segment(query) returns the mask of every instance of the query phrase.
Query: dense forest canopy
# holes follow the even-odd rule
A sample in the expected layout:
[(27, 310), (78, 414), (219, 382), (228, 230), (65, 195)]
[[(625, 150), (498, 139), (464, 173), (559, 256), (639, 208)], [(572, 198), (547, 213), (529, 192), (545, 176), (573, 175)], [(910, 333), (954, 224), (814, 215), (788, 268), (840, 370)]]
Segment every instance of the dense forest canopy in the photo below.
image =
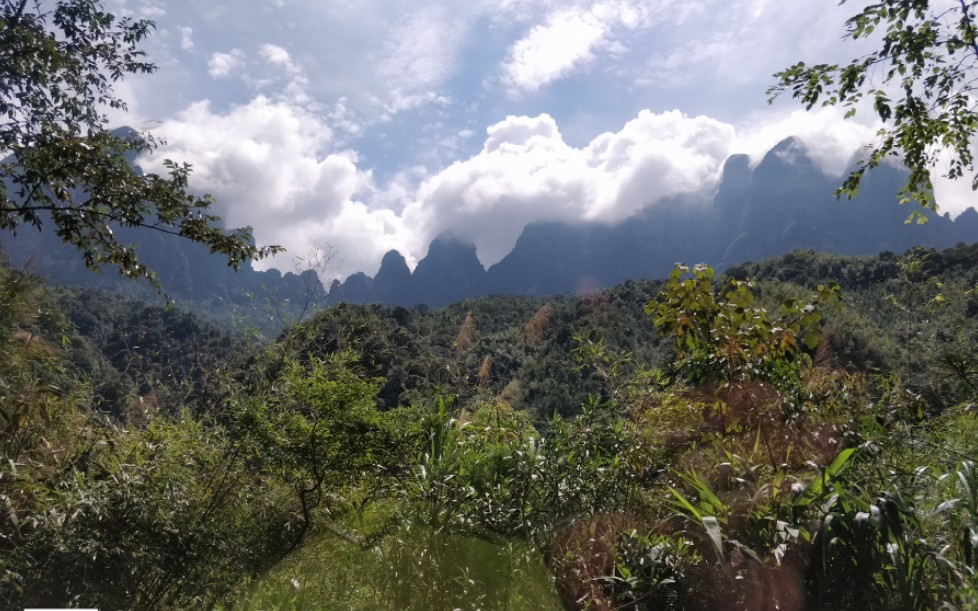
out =
[(479, 605), (601, 608), (613, 604), (685, 608), (838, 605), (930, 608), (938, 602), (973, 600), (969, 507), (976, 371), (970, 357), (978, 335), (978, 246), (856, 258), (802, 251), (729, 270), (715, 279), (708, 268), (679, 269), (666, 281), (632, 282), (596, 294), (552, 299), (504, 296), (469, 300), (442, 310), (343, 305), (318, 312), (267, 345), (221, 331), (189, 314), (90, 291), (53, 290), (14, 270), (3, 270), (3, 390), (4, 606), (90, 605), (144, 608), (216, 605), (346, 607), (384, 600), (399, 608), (473, 608)]
[[(496, 296), (465, 299), (442, 308), (342, 304), (319, 310), (315, 282), (277, 338), (212, 324), (191, 313), (91, 289), (56, 288), (8, 264), (0, 265), (0, 607), (384, 609), (972, 609), (978, 599), (978, 363), (978, 243), (944, 250), (922, 248), (857, 257), (803, 250), (715, 270), (706, 264), (676, 264), (664, 278), (557, 297)], [(53, 4), (5, 0), (0, 15), (2, 110), (12, 120), (0, 127), (0, 145), (16, 155), (1, 165), (0, 227), (39, 222), (42, 209), (92, 268), (111, 262), (137, 276), (153, 278), (131, 251), (114, 239), (105, 219), (143, 229), (175, 231), (227, 256), (232, 265), (262, 255), (245, 232), (224, 232), (205, 211), (210, 201), (186, 193), (187, 167), (172, 164), (170, 177), (138, 174), (123, 157), (148, 144), (108, 134), (97, 104), (119, 105), (110, 82), (149, 69), (137, 46), (153, 24), (114, 19), (94, 0), (62, 0)], [(892, 109), (881, 91), (869, 91), (884, 122), (883, 141), (843, 189), (858, 187), (863, 171), (898, 149), (912, 165), (906, 195), (929, 188), (926, 162), (935, 143), (957, 154), (952, 175), (973, 169), (961, 145), (973, 136), (969, 72), (975, 45), (973, 3), (962, 1), (933, 21), (929, 2), (893, 0), (870, 5), (849, 22), (854, 39), (886, 25), (882, 51), (850, 66), (793, 67), (778, 77), (811, 107), (829, 87), (832, 105), (858, 98), (871, 68), (883, 62), (887, 81), (900, 77), (907, 96)], [(75, 199), (75, 186), (88, 189), (89, 199)]]

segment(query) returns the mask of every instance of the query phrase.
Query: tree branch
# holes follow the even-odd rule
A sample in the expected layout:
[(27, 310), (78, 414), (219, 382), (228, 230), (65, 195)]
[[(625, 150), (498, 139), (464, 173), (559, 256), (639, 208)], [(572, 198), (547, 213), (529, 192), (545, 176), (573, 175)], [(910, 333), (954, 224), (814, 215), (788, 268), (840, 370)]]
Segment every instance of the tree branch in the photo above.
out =
[(123, 223), (126, 227), (133, 227), (150, 229), (162, 233), (188, 239), (191, 239), (177, 231), (172, 230), (162, 227), (157, 223), (152, 224), (141, 221), (133, 221), (122, 219), (116, 215), (110, 212), (104, 212), (96, 210), (85, 210), (77, 207), (57, 206), (27, 206), (6, 208), (1, 211), (4, 213), (23, 213), (31, 211), (41, 211), (68, 212), (78, 214), (89, 214), (94, 216), (98, 216)]
[(8, 27), (12, 29), (17, 27), (25, 9), (28, 0), (21, 0), (21, 1), (9, 23)]
[(978, 41), (976, 41), (976, 30), (974, 25), (971, 20), (969, 13), (969, 9), (965, 0), (959, 0), (960, 5), (963, 13), (963, 18), (962, 22), (968, 35), (970, 48), (978, 59)]

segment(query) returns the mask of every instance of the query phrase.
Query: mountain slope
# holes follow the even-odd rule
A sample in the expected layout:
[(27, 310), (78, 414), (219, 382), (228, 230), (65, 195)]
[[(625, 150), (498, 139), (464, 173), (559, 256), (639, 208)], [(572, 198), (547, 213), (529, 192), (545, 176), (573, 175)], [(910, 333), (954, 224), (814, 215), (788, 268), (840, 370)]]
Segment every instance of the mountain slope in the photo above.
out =
[(833, 192), (843, 178), (826, 176), (813, 160), (803, 142), (791, 137), (778, 144), (752, 170), (747, 156), (735, 154), (726, 161), (719, 187), (711, 202), (702, 202), (689, 197), (676, 197), (660, 202), (619, 225), (542, 223), (527, 225), (510, 254), (484, 272), (474, 258), (474, 250), (457, 244), (447, 255), (448, 238), (439, 237), (412, 275), (387, 271), (400, 253), (389, 253), (382, 268), (383, 290), (362, 273), (354, 276), (331, 291), (327, 302), (378, 303), (409, 305), (424, 303), (438, 308), (463, 298), (496, 293), (538, 295), (585, 292), (634, 279), (663, 277), (675, 261), (706, 262), (720, 269), (798, 249), (866, 256), (885, 250), (902, 251), (915, 245), (943, 248), (978, 240), (978, 213), (971, 208), (953, 221), (948, 215), (930, 214), (926, 225), (906, 225), (909, 209), (896, 206), (896, 195), (906, 176), (904, 170), (886, 164), (866, 175), (857, 199), (837, 201)]

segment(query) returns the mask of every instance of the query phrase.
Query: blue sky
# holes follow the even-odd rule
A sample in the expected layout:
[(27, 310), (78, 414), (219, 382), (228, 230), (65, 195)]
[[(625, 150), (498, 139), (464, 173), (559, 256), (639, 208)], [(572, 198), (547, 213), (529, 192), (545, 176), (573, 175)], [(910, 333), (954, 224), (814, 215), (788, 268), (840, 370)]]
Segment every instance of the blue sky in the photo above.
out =
[[(160, 71), (123, 82), (117, 90), (130, 104), (129, 113), (111, 118), (164, 137), (168, 145), (140, 164), (153, 170), (167, 157), (193, 163), (192, 187), (213, 194), (230, 226), (252, 225), (259, 242), (281, 244), (290, 251), (269, 264), (291, 271), (294, 257), (329, 248), (335, 254), (329, 274), (374, 273), (384, 252), (397, 247), (412, 264), (425, 255), (429, 241), (446, 230), (476, 244), (481, 261), (489, 266), (507, 253), (526, 224), (535, 221), (620, 221), (679, 193), (706, 200), (714, 194), (722, 162), (732, 153), (749, 153), (755, 160), (789, 134), (802, 137), (827, 172), (838, 173), (860, 145), (870, 142), (877, 127), (868, 112), (846, 122), (834, 109), (807, 113), (788, 98), (768, 106), (765, 94), (775, 72), (799, 60), (843, 62), (865, 50), (841, 40), (843, 20), (855, 8), (828, 0), (499, 0), (475, 3), (440, 0), (252, 0), (197, 2), (174, 0), (105, 0), (114, 13), (155, 19), (158, 30), (145, 47)], [(956, 213), (969, 201), (970, 191), (954, 184), (937, 192), (946, 210)]]

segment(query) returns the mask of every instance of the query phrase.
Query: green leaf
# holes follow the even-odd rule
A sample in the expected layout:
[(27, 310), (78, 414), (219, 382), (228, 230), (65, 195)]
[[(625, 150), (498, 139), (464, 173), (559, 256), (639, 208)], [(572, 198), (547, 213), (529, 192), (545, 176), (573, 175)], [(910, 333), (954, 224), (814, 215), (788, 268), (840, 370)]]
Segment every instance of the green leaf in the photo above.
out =
[(705, 516), (700, 520), (715, 550), (717, 557), (720, 562), (725, 563), (725, 555), (723, 543), (722, 531), (718, 520), (713, 516)]
[(702, 520), (702, 514), (678, 491), (670, 486), (669, 492), (674, 496), (681, 508), (686, 510), (689, 514), (691, 516), (698, 520)]
[(808, 349), (813, 350), (818, 346), (820, 339), (820, 334), (817, 330), (812, 330), (805, 333), (803, 339), (804, 344)]
[(826, 469), (826, 475), (830, 478), (836, 478), (845, 468), (851, 459), (855, 454), (858, 448), (847, 448), (840, 452), (833, 461)]

